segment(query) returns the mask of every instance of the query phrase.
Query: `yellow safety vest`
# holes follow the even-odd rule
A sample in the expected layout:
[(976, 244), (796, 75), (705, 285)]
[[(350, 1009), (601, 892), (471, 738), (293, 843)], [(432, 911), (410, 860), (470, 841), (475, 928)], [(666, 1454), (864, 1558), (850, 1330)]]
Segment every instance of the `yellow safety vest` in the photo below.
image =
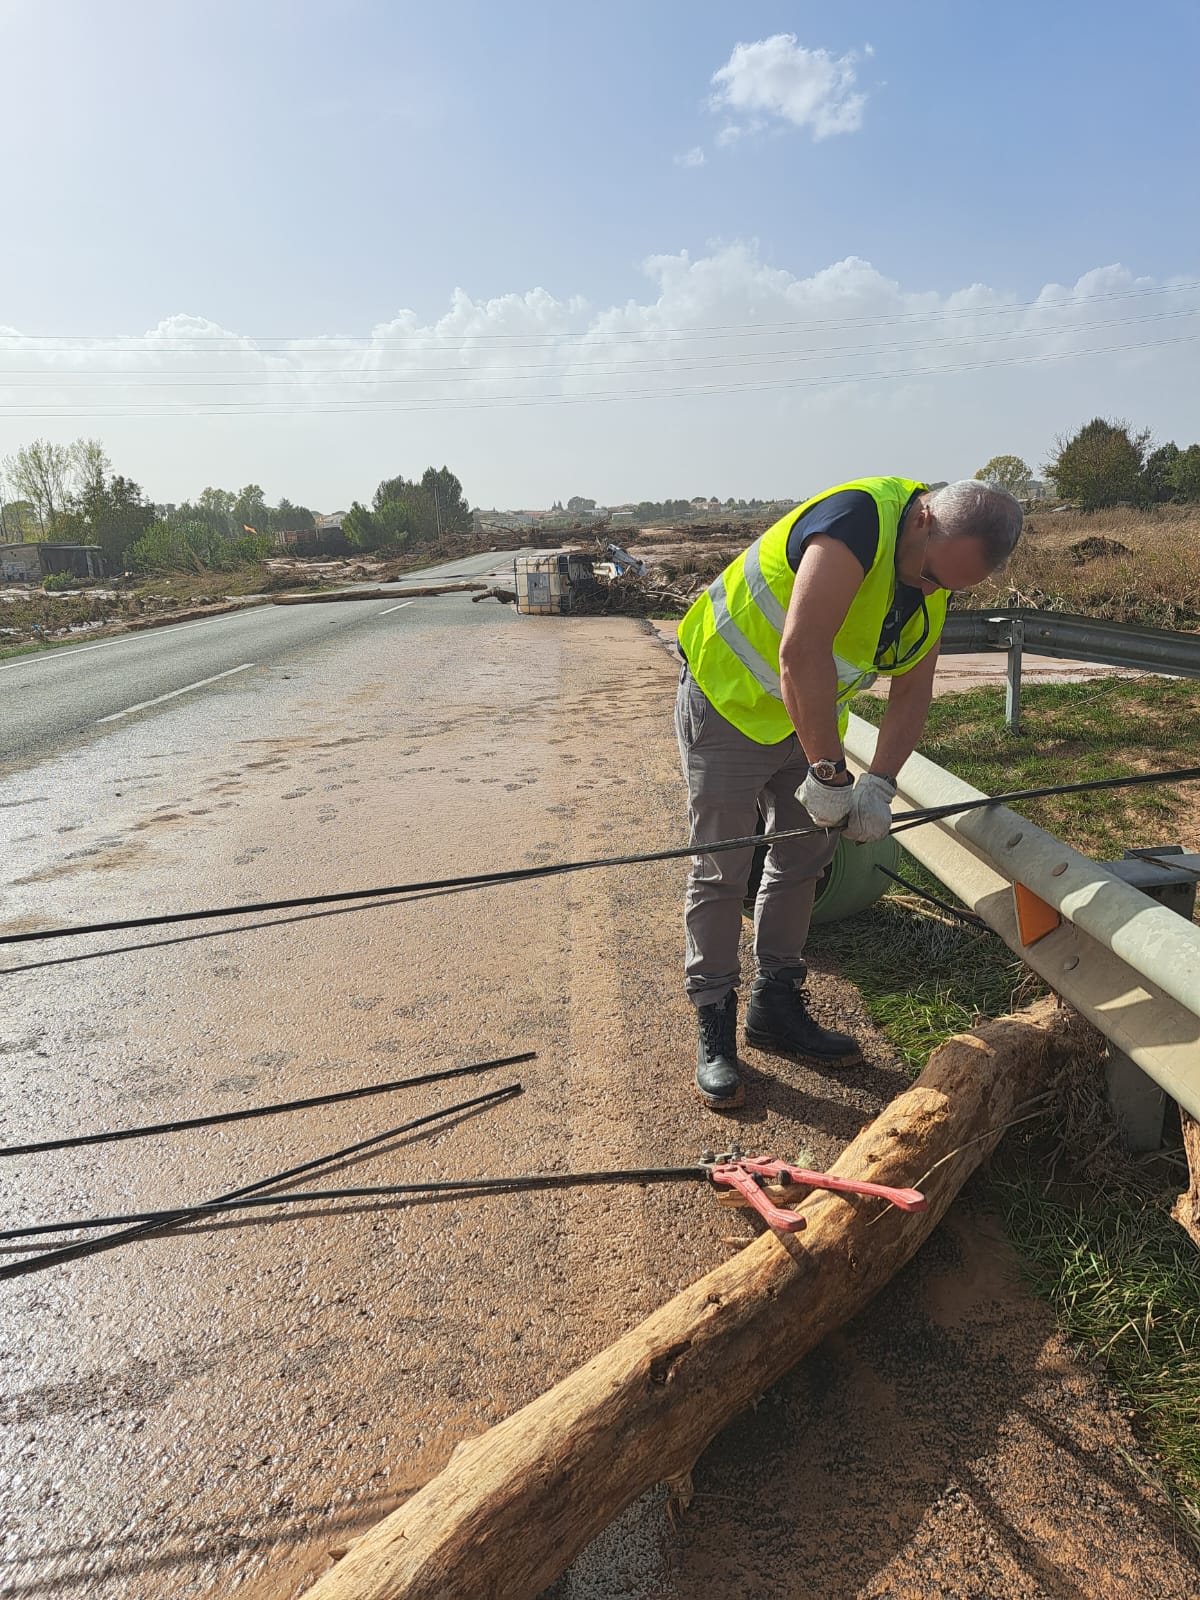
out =
[(834, 640), (833, 652), (838, 678), (839, 732), (845, 734), (852, 695), (874, 682), (877, 674), (896, 675), (910, 670), (938, 643), (949, 597), (944, 590), (936, 591), (904, 626), (884, 661), (876, 661), (881, 632), (896, 595), (895, 553), (901, 516), (913, 493), (926, 487), (922, 482), (894, 477), (860, 479), (833, 487), (790, 511), (736, 558), (693, 604), (679, 625), (679, 643), (694, 678), (712, 705), (747, 737), (761, 744), (778, 743), (795, 732), (782, 700), (779, 655), (781, 636), (796, 576), (787, 559), (788, 536), (799, 517), (822, 500), (845, 490), (866, 490), (877, 504), (880, 528), (875, 557)]

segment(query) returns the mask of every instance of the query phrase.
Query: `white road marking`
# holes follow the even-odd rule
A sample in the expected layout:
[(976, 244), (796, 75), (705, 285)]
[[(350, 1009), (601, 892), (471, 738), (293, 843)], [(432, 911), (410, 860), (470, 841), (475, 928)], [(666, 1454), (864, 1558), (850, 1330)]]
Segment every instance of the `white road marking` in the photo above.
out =
[(385, 616), (411, 605), (415, 602), (411, 600), (400, 604), (387, 609), (377, 614), (379, 616)]
[[(140, 631), (91, 646), (57, 648), (42, 652), (35, 652), (0, 667), (2, 671), (48, 659), (57, 660), (69, 658), (103, 648), (140, 641), (156, 630)], [(189, 623), (172, 625), (172, 632), (225, 620), (235, 612), (201, 619)]]
[(107, 716), (98, 720), (98, 725), (118, 720), (133, 713), (164, 702), (196, 689), (252, 668), (256, 663), (250, 662), (206, 678), (152, 699), (138, 703), (119, 712)]

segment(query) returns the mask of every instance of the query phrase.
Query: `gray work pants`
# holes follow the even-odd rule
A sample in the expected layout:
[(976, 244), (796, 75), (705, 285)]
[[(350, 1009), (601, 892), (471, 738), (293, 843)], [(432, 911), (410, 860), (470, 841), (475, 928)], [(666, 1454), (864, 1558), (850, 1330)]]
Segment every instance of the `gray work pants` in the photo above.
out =
[[(760, 809), (769, 832), (811, 825), (811, 819), (794, 795), (807, 773), (807, 761), (795, 734), (778, 744), (761, 745), (741, 733), (712, 706), (684, 664), (680, 676), (674, 717), (683, 770), (688, 785), (690, 842), (709, 842), (753, 835)], [(740, 972), (738, 952), (743, 904), (753, 861), (753, 848), (693, 857), (685, 901), (686, 992), (695, 1006), (719, 1002), (738, 984)], [(817, 881), (836, 851), (837, 834), (822, 832), (769, 847), (754, 910), (754, 951), (758, 973), (770, 975), (786, 969), (803, 969), (802, 954), (809, 928)]]

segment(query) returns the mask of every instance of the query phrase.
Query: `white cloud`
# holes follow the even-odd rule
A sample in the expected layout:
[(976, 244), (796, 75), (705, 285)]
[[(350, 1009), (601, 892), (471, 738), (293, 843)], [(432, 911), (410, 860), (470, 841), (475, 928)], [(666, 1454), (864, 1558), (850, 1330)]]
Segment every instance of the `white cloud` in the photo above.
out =
[(900, 283), (860, 257), (845, 257), (806, 277), (764, 261), (753, 242), (733, 241), (646, 259), (644, 292), (601, 308), (540, 288), (483, 299), (457, 289), (439, 319), (404, 311), (355, 338), (327, 336), (265, 343), (196, 316), (175, 315), (141, 336), (53, 341), (0, 327), (0, 459), (35, 437), (101, 436), (116, 466), (160, 500), (182, 501), (210, 483), (236, 488), (247, 481), (325, 511), (368, 497), (382, 476), (446, 462), (460, 475), (470, 500), (489, 505), (536, 505), (577, 493), (615, 500), (698, 494), (802, 494), (848, 477), (880, 471), (945, 478), (967, 475), (996, 453), (1016, 453), (1038, 467), (1058, 435), (1098, 414), (1124, 416), (1181, 445), (1193, 443), (1195, 346), (1200, 287), (1193, 278), (1156, 282), (1113, 264), (1026, 298), (978, 282), (944, 294)]
[(710, 101), (712, 110), (744, 119), (723, 129), (718, 143), (731, 143), (730, 126), (742, 131), (758, 131), (774, 118), (811, 130), (814, 141), (859, 129), (867, 96), (856, 88), (856, 56), (853, 52), (836, 58), (824, 49), (811, 50), (799, 44), (796, 35), (780, 33), (752, 43), (737, 43), (727, 63), (711, 77), (716, 90)]
[(706, 164), (705, 152), (701, 146), (694, 146), (682, 154), (674, 156), (674, 164), (686, 168), (697, 168)]

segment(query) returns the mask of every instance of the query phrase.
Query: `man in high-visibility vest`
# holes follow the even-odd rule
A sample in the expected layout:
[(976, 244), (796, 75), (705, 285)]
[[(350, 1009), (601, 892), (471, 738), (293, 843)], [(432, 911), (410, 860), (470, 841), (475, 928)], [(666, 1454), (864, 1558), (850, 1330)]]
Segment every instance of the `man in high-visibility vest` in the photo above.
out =
[[(949, 591), (971, 588), (1004, 566), (1021, 535), (1022, 509), (1013, 496), (970, 479), (931, 490), (917, 480), (885, 477), (856, 480), (823, 492), (791, 511), (736, 558), (692, 606), (678, 628), (682, 666), (676, 705), (676, 730), (688, 789), (691, 839), (698, 844), (752, 835), (760, 810), (768, 832), (815, 825), (824, 831), (769, 847), (754, 911), (755, 977), (746, 1016), (745, 1039), (758, 1049), (834, 1067), (862, 1059), (854, 1038), (819, 1026), (806, 1003), (804, 950), (818, 878), (833, 856), (841, 830), (850, 841), (871, 842), (889, 832), (896, 777), (924, 730)], [(696, 1093), (712, 1108), (742, 1104), (736, 1032), (741, 912), (754, 852), (744, 849), (694, 856), (686, 896), (686, 989), (699, 1018)], [(850, 697), (883, 674), (892, 679), (872, 767), (857, 783), (847, 769), (842, 745)]]

